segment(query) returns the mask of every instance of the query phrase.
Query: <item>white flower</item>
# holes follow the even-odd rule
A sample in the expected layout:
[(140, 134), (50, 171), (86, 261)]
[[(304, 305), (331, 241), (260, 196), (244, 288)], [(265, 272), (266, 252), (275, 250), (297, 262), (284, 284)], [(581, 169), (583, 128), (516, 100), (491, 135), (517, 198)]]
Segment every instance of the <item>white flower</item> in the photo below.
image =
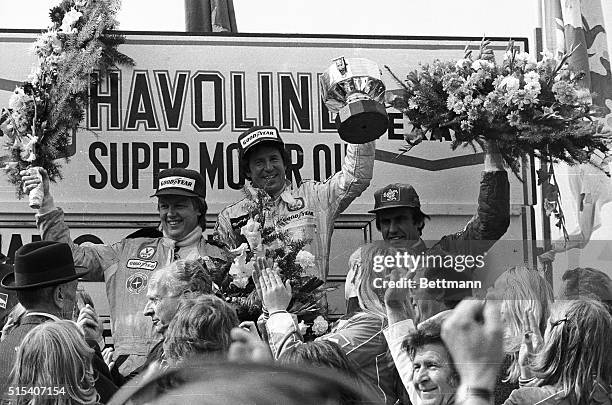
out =
[(473, 62), (471, 66), (473, 70), (487, 69), (491, 69), (493, 66), (494, 65), (490, 62), (485, 60), (479, 59)]
[(254, 218), (249, 218), (246, 225), (241, 228), (241, 234), (245, 236), (251, 250), (254, 251), (258, 250), (262, 242), (262, 238), (260, 230), (261, 224), (253, 219)]
[(519, 89), (520, 87), (520, 83), (519, 79), (513, 76), (508, 76), (503, 79), (500, 84), (500, 88), (503, 88), (509, 91), (515, 91)]
[(245, 253), (249, 248), (248, 244), (246, 243), (242, 243), (240, 246), (234, 249), (230, 250), (231, 253), (239, 256), (245, 254)]
[(301, 266), (305, 271), (311, 268), (315, 267), (315, 256), (311, 253), (302, 249), (297, 254), (295, 259), (295, 263)]
[(540, 94), (541, 90), (541, 86), (539, 82), (540, 81), (534, 81), (530, 82), (527, 82), (525, 86), (524, 85), (524, 89), (527, 93), (527, 97), (530, 98), (535, 99)]
[(83, 14), (75, 9), (73, 8), (65, 14), (60, 27), (60, 31), (65, 33), (70, 34), (76, 33), (76, 29), (72, 27), (81, 18)]
[(305, 335), (306, 334), (309, 327), (310, 326), (307, 326), (303, 320), (296, 326), (298, 326), (298, 330), (301, 335)]
[(590, 92), (589, 89), (585, 88), (578, 88), (576, 91), (577, 101), (579, 104), (586, 105), (592, 105), (592, 97)]
[(243, 289), (247, 286), (249, 281), (248, 277), (242, 277), (238, 278), (233, 278), (232, 283), (233, 284), (237, 286), (239, 288)]
[[(36, 159), (35, 148), (36, 144), (38, 141), (38, 136), (24, 135), (21, 145), (21, 149), (20, 154), (21, 159), (28, 162), (32, 162)], [(23, 143), (25, 139), (27, 142)]]
[(254, 268), (254, 262), (252, 261), (246, 264), (246, 244), (242, 244), (239, 248), (234, 250), (233, 252), (242, 252), (239, 256), (235, 258), (230, 268), (229, 273), (232, 277), (232, 283), (241, 288), (245, 288), (248, 283), (248, 278), (252, 275)]
[(538, 73), (534, 71), (530, 71), (530, 72), (525, 73), (524, 78), (526, 83), (537, 82), (539, 82), (540, 75)]
[(33, 100), (30, 96), (25, 94), (23, 88), (17, 87), (11, 96), (9, 100), (9, 109), (13, 110), (17, 110), (21, 109), (29, 102)]
[(315, 336), (320, 336), (326, 333), (329, 327), (329, 323), (322, 317), (324, 316), (319, 315), (314, 321), (312, 326), (312, 330)]
[(471, 65), (471, 60), (467, 59), (459, 59), (456, 63), (456, 67), (462, 69), (460, 68), (465, 68)]

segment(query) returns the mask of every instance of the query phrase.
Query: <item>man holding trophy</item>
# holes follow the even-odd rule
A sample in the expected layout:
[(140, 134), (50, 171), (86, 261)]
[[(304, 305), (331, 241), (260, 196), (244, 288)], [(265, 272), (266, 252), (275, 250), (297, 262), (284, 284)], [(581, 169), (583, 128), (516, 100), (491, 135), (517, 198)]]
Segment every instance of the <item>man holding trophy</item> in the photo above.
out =
[[(384, 105), (384, 86), (379, 68), (372, 62), (364, 59), (349, 59), (339, 58), (321, 78), (320, 86), (326, 103), (331, 111), (338, 113), (337, 123), (341, 138), (349, 143), (341, 170), (323, 182), (307, 180), (294, 187), (286, 177), (290, 160), (278, 131), (275, 127), (253, 127), (238, 136), (241, 163), (250, 184), (245, 185), (245, 194), (257, 196), (257, 189), (264, 190), (271, 199), (271, 213), (265, 217), (266, 226), (275, 226), (278, 232), (288, 232), (291, 238), (310, 241), (310, 245), (304, 249), (314, 255), (316, 268), (314, 275), (325, 281), (328, 273), (329, 251), (334, 221), (369, 185), (372, 177), (375, 153), (375, 140), (386, 131), (388, 123)], [(227, 207), (219, 214), (215, 230), (217, 238), (232, 248), (236, 248), (246, 241), (241, 231), (251, 217), (251, 200), (247, 197)]]

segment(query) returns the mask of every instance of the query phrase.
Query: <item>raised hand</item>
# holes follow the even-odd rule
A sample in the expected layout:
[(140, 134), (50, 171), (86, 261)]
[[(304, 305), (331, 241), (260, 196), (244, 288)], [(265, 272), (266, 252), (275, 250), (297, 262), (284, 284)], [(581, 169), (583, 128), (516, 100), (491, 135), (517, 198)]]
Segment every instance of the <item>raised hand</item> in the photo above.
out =
[(259, 336), (256, 325), (252, 322), (242, 322), (238, 328), (233, 328), (230, 334), (233, 341), (229, 349), (228, 356), (229, 361), (248, 362), (256, 362), (265, 363), (272, 362), (273, 360), (270, 348)]
[(111, 347), (107, 347), (102, 350), (102, 356), (104, 361), (111, 371), (115, 364), (114, 353), (114, 349)]
[(401, 286), (400, 280), (409, 278), (415, 274), (406, 269), (393, 268), (389, 277), (389, 281), (393, 281), (393, 287), (389, 287), (385, 292), (384, 299), (388, 320), (389, 324), (393, 324), (406, 319), (413, 319), (414, 321), (415, 315), (412, 306), (410, 290), (409, 288)]
[[(256, 289), (259, 299), (263, 302), (262, 291), (261, 287), (260, 282), (262, 271), (268, 268), (272, 268), (273, 264), (273, 260), (268, 258), (262, 257), (257, 257), (254, 263), (254, 270), (252, 276)], [(264, 307), (265, 309), (265, 304)]]
[(31, 207), (38, 209), (46, 204), (50, 204), (52, 200), (50, 193), (50, 189), (49, 185), (50, 183), (48, 174), (46, 170), (40, 167), (33, 167), (26, 170), (22, 170), (20, 174), (23, 184), (22, 186), (24, 193), (28, 194), (33, 190), (40, 186), (43, 195), (39, 196), (40, 200), (36, 205), (33, 205), (31, 200)]
[(468, 386), (482, 388), (492, 391), (495, 387), (496, 377), (500, 369), (503, 355), (502, 351), (503, 329), (501, 319), (499, 299), (487, 300), (486, 306), (481, 300), (466, 299), (461, 302), (451, 313), (442, 325), (441, 336), (458, 368), (461, 384)]
[(279, 275), (268, 267), (261, 270), (261, 277), (258, 277), (262, 295), (262, 302), (270, 313), (287, 310), (289, 304), (292, 296), (292, 288), (288, 279), (284, 285)]
[(539, 351), (543, 343), (543, 339), (534, 313), (532, 309), (529, 309), (522, 314), (523, 334), (523, 340), (519, 350), (519, 356), (518, 361), (521, 374), (521, 378), (528, 379), (533, 377), (530, 365), (531, 358)]
[(102, 335), (103, 329), (99, 320), (97, 314), (94, 309), (91, 305), (87, 304), (80, 310), (78, 315), (77, 324), (83, 333), (86, 340), (98, 342), (102, 339)]

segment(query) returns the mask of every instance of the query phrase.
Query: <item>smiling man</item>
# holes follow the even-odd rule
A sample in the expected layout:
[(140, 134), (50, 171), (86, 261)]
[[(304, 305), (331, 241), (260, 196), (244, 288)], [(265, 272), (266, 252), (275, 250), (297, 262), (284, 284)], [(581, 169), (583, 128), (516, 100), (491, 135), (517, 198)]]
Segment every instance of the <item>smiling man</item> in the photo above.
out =
[(451, 357), (440, 336), (440, 324), (431, 322), (420, 325), (408, 338), (404, 344), (412, 364), (411, 377), (406, 377), (411, 381), (407, 387), (412, 402), (416, 405), (438, 405), (453, 404), (456, 392), (459, 385), (459, 376)]
[(36, 217), (38, 228), (43, 239), (65, 242), (71, 246), (75, 263), (91, 270), (87, 279), (91, 281), (104, 281), (110, 306), (115, 356), (125, 361), (121, 369), (122, 374), (128, 374), (144, 362), (148, 353), (159, 339), (141, 312), (147, 302), (146, 293), (152, 272), (179, 259), (201, 259), (212, 277), (222, 278), (223, 268), (228, 258), (224, 249), (207, 242), (202, 230), (206, 227), (206, 191), (204, 179), (198, 171), (182, 168), (172, 168), (160, 171), (158, 188), (155, 193), (163, 237), (143, 237), (124, 239), (112, 245), (102, 245), (79, 246), (72, 243), (69, 227), (65, 224), (63, 211), (55, 206), (50, 192), (48, 174), (43, 170), (39, 170), (41, 177), (22, 172), (22, 178), (26, 192), (40, 184), (42, 179), (44, 198)]
[[(407, 248), (416, 255), (448, 257), (467, 256), (477, 257), (484, 254), (506, 231), (510, 222), (509, 201), (509, 184), (502, 157), (495, 144), (488, 142), (485, 149), (484, 170), (481, 177), (477, 213), (462, 230), (456, 233), (444, 236), (434, 246), (428, 247), (421, 238), (426, 221), (430, 218), (422, 210), (420, 199), (413, 185), (397, 183), (390, 184), (376, 191), (374, 195), (374, 208), (370, 212), (376, 214), (376, 227), (381, 233), (384, 240), (399, 248)], [(429, 288), (416, 295), (430, 303), (428, 314), (421, 314), (421, 320), (452, 307), (466, 296), (471, 296), (471, 288)], [(439, 280), (468, 281), (472, 280), (472, 269), (461, 268), (459, 272), (452, 269), (423, 266), (417, 270), (416, 280), (424, 278), (430, 281)], [(361, 247), (350, 256), (345, 293), (349, 312), (356, 307), (356, 294), (355, 287), (361, 272)]]
[[(245, 192), (251, 195), (257, 195), (256, 189), (263, 189), (272, 199), (272, 214), (266, 218), (266, 226), (276, 226), (278, 231), (287, 231), (292, 238), (312, 241), (305, 249), (315, 256), (316, 275), (323, 280), (327, 278), (329, 248), (335, 220), (369, 185), (373, 172), (375, 145), (374, 141), (359, 145), (349, 144), (341, 170), (323, 182), (313, 181), (306, 181), (294, 186), (286, 177), (290, 163), (290, 158), (276, 128), (271, 126), (258, 126), (251, 128), (240, 135), (238, 139), (242, 169), (250, 183), (245, 185)], [(217, 239), (234, 249), (247, 240), (241, 234), (241, 227), (245, 225), (250, 217), (249, 208), (252, 204), (247, 197), (221, 210), (215, 230)]]

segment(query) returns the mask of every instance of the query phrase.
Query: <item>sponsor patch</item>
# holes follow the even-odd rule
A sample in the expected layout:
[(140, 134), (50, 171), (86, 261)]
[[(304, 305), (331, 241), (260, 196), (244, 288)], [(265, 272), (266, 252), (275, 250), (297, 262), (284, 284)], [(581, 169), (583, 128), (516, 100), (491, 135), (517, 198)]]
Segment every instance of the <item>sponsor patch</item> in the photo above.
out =
[(135, 259), (129, 259), (127, 263), (126, 267), (131, 269), (135, 269), (154, 270), (157, 266), (157, 261), (150, 261)]
[(255, 142), (261, 139), (275, 139), (273, 140), (279, 139), (278, 132), (274, 129), (261, 129), (251, 133), (247, 136), (240, 140), (242, 148), (244, 149), (251, 145)]
[(291, 211), (297, 211), (302, 209), (305, 207), (305, 203), (303, 198), (299, 197), (294, 199), (297, 201), (296, 202), (296, 205), (292, 208), (289, 204), (288, 206), (288, 210)]
[(0, 293), (0, 308), (5, 309), (7, 309), (6, 308), (8, 304), (8, 294), (2, 293)]
[(248, 214), (239, 217), (233, 218), (230, 217), (230, 222), (232, 229), (239, 229), (243, 226), (248, 222), (249, 216)]
[(154, 255), (156, 250), (155, 247), (152, 247), (148, 246), (150, 247), (145, 247), (141, 249), (138, 255), (139, 258), (144, 259), (149, 259)]
[(389, 189), (382, 194), (381, 202), (385, 202), (398, 201), (399, 199), (399, 189), (395, 188), (391, 188), (393, 189)]
[(132, 294), (138, 294), (145, 290), (147, 286), (148, 282), (148, 276), (144, 273), (138, 272), (131, 275), (126, 281), (126, 287), (128, 291)]
[(169, 188), (178, 188), (185, 189), (190, 191), (194, 191), (195, 187), (195, 180), (190, 178), (179, 176), (172, 176), (161, 179), (160, 178), (158, 190), (161, 190)]

